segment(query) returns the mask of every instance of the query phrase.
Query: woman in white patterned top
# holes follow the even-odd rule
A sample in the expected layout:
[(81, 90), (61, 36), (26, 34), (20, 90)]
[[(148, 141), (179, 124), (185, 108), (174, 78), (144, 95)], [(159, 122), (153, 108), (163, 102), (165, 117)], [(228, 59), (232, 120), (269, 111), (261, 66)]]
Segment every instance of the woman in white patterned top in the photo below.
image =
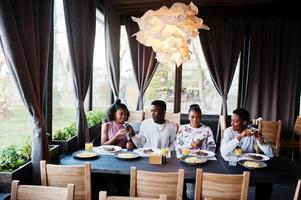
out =
[(177, 138), (175, 144), (175, 149), (181, 153), (182, 149), (187, 148), (185, 149), (190, 149), (197, 150), (197, 149), (213, 151), (214, 152), (216, 146), (211, 128), (204, 125), (199, 122), (201, 122), (202, 112), (198, 104), (192, 104), (189, 109), (189, 112), (188, 110), (190, 124), (182, 125), (180, 127), (178, 131)]

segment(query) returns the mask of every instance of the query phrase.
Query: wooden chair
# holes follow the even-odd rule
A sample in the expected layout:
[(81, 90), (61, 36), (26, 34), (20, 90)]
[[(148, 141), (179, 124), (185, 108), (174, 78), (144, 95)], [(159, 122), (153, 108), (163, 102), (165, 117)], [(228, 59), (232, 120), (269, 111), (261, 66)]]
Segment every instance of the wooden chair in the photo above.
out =
[(208, 173), (204, 173), (202, 169), (198, 168), (196, 173), (196, 177), (195, 194), (194, 199), (197, 200), (208, 198), (209, 199), (226, 199), (224, 200), (230, 199), (234, 199), (247, 200), (249, 183), (250, 173), (245, 171), (242, 175), (233, 174), (233, 175), (224, 174)]
[(167, 196), (165, 195), (159, 195), (159, 198), (152, 198), (136, 197), (127, 197), (121, 196), (123, 197), (119, 196), (107, 196), (107, 192), (105, 191), (100, 191), (99, 194), (99, 200), (167, 200)]
[(88, 162), (83, 165), (59, 165), (47, 164), (43, 159), (41, 162), (40, 160), (41, 179), (42, 185), (47, 186), (51, 186), (66, 187), (67, 184), (71, 183), (75, 184), (75, 194), (74, 199), (77, 200), (91, 200), (91, 166)]
[(155, 172), (143, 171), (139, 170), (137, 171), (135, 167), (131, 167), (130, 186), (130, 197), (141, 197), (158, 198), (160, 194), (166, 194), (168, 200), (182, 200), (183, 193), (184, 179), (184, 170), (179, 168), (178, 172)]
[(298, 180), (300, 181), (298, 181), (294, 196), (294, 199), (292, 200), (300, 200), (301, 198), (300, 189), (301, 191), (301, 179)]
[(181, 114), (180, 112), (176, 113), (166, 113), (165, 115), (165, 119), (176, 124), (179, 129), (180, 124), (180, 120)]
[(60, 187), (39, 186), (29, 185), (21, 185), (20, 186), (19, 181), (15, 180), (12, 182), (11, 193), (11, 200), (42, 200), (40, 199), (47, 200), (73, 200), (74, 196), (74, 184), (68, 184), (66, 188)]
[[(165, 115), (165, 119), (176, 124), (178, 129), (180, 125), (180, 120), (181, 114), (180, 112), (178, 113), (166, 113)], [(152, 113), (147, 111), (145, 112), (144, 113), (144, 118), (147, 119), (152, 118)]]
[(144, 114), (143, 110), (138, 110), (140, 111), (130, 111), (130, 118), (129, 116), (128, 122), (140, 123), (142, 122), (144, 118)]
[[(299, 156), (301, 159), (301, 116), (298, 116), (296, 119), (293, 131), (292, 137), (289, 139), (281, 139), (281, 148), (285, 148), (292, 149), (292, 160), (294, 160), (294, 155), (295, 151), (293, 150), (298, 149), (299, 149)], [(296, 140), (295, 136), (299, 137), (299, 140)]]
[(152, 118), (152, 113), (149, 111), (144, 111), (144, 119), (147, 119)]
[(265, 121), (261, 120), (259, 123), (259, 130), (263, 135), (267, 143), (268, 143), (272, 146), (274, 153), (275, 156), (279, 156), (280, 152), (280, 142), (281, 130), (282, 122), (281, 120), (275, 121)]

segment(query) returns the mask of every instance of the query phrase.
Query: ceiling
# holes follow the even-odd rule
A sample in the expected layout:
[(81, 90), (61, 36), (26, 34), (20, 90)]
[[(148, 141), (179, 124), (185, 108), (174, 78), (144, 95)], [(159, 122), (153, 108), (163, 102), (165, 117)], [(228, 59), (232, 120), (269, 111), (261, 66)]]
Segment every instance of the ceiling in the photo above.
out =
[[(138, 16), (142, 14), (151, 9), (154, 10), (158, 9), (163, 6), (167, 6), (169, 7), (176, 2), (180, 2), (188, 4), (192, 1), (199, 9), (202, 14), (202, 10), (205, 10), (206, 13), (209, 10), (216, 9), (220, 8), (224, 10), (231, 10), (228, 12), (232, 12), (235, 8), (240, 10), (243, 8), (249, 8), (246, 11), (251, 8), (255, 8), (259, 7), (260, 10), (261, 6), (264, 9), (268, 12), (272, 6), (278, 6), (279, 10), (283, 9), (282, 3), (285, 1), (281, 0), (176, 0), (178, 1), (172, 0), (110, 0), (115, 8), (116, 8), (120, 15), (134, 15)], [(96, 0), (103, 5), (103, 1), (110, 1), (108, 0)], [(275, 13), (279, 14), (278, 9)], [(246, 12), (243, 9), (242, 13)]]

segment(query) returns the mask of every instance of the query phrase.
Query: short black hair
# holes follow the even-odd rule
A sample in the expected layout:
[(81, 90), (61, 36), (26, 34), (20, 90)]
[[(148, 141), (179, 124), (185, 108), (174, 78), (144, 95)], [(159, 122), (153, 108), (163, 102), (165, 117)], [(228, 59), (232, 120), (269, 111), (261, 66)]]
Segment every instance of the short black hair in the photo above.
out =
[(160, 100), (155, 100), (150, 104), (153, 105), (158, 106), (160, 109), (166, 111), (166, 103), (164, 101)]
[(193, 104), (191, 105), (190, 105), (188, 113), (190, 113), (192, 111), (199, 112), (202, 116), (202, 111), (198, 104)]
[(114, 104), (112, 104), (109, 108), (107, 112), (107, 117), (106, 121), (113, 121), (115, 117), (115, 114), (118, 109), (122, 109), (126, 111), (127, 115), (126, 121), (127, 121), (130, 115), (130, 113), (126, 105), (122, 103), (120, 99), (117, 99)]
[(249, 112), (245, 109), (243, 108), (238, 108), (234, 110), (233, 113), (234, 114), (238, 115), (242, 121), (246, 121), (249, 122), (250, 118)]

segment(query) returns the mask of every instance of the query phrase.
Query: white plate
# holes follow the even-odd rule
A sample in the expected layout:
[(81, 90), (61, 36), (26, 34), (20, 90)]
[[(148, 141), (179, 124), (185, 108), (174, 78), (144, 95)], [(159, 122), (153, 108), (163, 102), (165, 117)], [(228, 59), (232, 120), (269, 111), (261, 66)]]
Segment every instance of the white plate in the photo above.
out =
[(121, 150), (122, 148), (120, 146), (112, 145), (101, 145), (103, 146), (95, 147), (95, 149), (96, 149), (100, 151), (100, 152), (109, 153), (115, 153)]
[(245, 159), (247, 160), (242, 160), (238, 161), (238, 163), (248, 169), (256, 169), (263, 168), (267, 166), (267, 164), (261, 161), (253, 160)]
[(156, 153), (161, 153), (161, 150), (156, 148), (138, 148), (140, 149), (136, 149), (133, 151), (139, 154), (139, 156), (144, 157), (148, 157), (151, 155), (149, 154)]
[(120, 159), (123, 160), (132, 160), (138, 158), (139, 158), (139, 154), (134, 152), (119, 152), (121, 153), (117, 153), (115, 156), (115, 157)]
[(262, 154), (252, 153), (245, 153), (241, 155), (241, 159), (247, 159), (257, 161), (266, 161), (270, 159), (268, 156)]
[(191, 153), (188, 155), (197, 156), (201, 158), (206, 158), (215, 156), (215, 153), (211, 151), (205, 150), (191, 150)]
[(73, 156), (73, 157), (81, 159), (88, 159), (98, 157), (98, 154), (97, 153), (92, 151), (87, 151), (83, 150), (81, 151), (77, 151), (72, 154)]
[[(205, 158), (201, 158), (198, 156), (183, 156), (180, 160), (185, 163), (189, 165), (198, 165), (203, 163), (207, 161), (207, 159)], [(191, 162), (192, 161), (194, 162)]]

